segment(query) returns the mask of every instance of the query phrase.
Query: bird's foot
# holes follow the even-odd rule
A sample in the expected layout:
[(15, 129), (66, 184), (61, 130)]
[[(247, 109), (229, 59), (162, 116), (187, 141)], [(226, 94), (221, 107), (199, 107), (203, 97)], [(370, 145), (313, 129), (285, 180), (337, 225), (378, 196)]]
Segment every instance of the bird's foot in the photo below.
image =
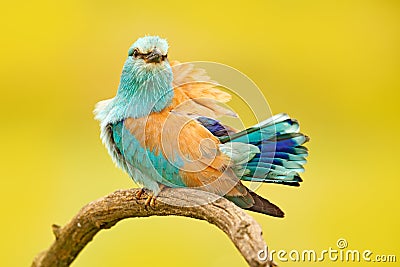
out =
[(154, 194), (150, 193), (147, 198), (145, 202), (145, 207), (149, 207), (149, 206), (153, 208), (155, 208), (156, 204), (156, 200), (161, 191), (165, 188), (165, 186), (161, 184), (159, 186), (160, 189), (158, 193)]
[(149, 195), (146, 200), (145, 203), (145, 207), (149, 207), (149, 206), (153, 208), (155, 208), (156, 202), (156, 200), (157, 196), (155, 195)]
[(140, 188), (135, 195), (136, 200), (137, 199), (140, 199), (142, 195), (145, 191), (144, 188)]

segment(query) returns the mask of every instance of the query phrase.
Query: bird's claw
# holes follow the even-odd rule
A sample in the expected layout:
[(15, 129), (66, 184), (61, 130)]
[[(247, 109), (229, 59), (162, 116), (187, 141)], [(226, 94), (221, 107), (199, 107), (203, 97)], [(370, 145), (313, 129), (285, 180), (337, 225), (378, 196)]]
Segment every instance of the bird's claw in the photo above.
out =
[(137, 200), (141, 199), (141, 198), (143, 194), (147, 194), (148, 195), (145, 202), (145, 206), (146, 208), (150, 206), (150, 207), (154, 208), (156, 203), (156, 196), (150, 193), (150, 194), (146, 192), (144, 188), (140, 188), (134, 195)]
[(155, 208), (156, 204), (156, 200), (157, 196), (153, 195), (149, 195), (145, 202), (145, 207), (149, 207), (149, 206), (153, 208)]
[(141, 195), (145, 192), (147, 195), (148, 196), (145, 202), (145, 209), (149, 208), (147, 207), (155, 208), (156, 206), (156, 200), (161, 191), (166, 187), (163, 185), (159, 185), (160, 189), (158, 193), (149, 192), (143, 188), (142, 188), (137, 192), (136, 196), (139, 195), (139, 199)]
[(136, 199), (140, 199), (143, 193), (144, 193), (144, 189), (142, 188), (141, 188), (136, 192), (135, 197)]

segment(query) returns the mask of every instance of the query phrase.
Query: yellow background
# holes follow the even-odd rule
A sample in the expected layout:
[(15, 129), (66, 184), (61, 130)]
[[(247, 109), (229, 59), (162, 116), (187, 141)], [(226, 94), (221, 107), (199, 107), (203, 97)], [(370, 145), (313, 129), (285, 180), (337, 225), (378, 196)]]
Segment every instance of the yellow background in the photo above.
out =
[[(1, 7), (1, 77), (0, 81), (1, 151), (1, 266), (29, 266), (33, 257), (51, 244), (53, 238), (50, 228), (51, 223), (64, 224), (85, 204), (117, 189), (134, 186), (126, 174), (115, 168), (99, 139), (99, 127), (92, 114), (94, 103), (115, 95), (121, 69), (131, 43), (137, 38), (146, 34), (155, 34), (168, 38), (170, 45), (169, 57), (183, 61), (206, 60), (224, 63), (238, 69), (252, 78), (263, 91), (274, 113), (286, 112), (301, 121), (302, 131), (311, 136), (309, 161), (302, 186), (298, 189), (265, 184), (258, 192), (279, 205), (287, 213), (284, 220), (252, 213), (263, 228), (265, 238), (271, 249), (310, 249), (321, 250), (336, 246), (337, 238), (346, 238), (350, 249), (369, 249), (378, 254), (395, 254), (400, 261), (399, 194), (399, 86), (400, 42), (399, 38), (400, 6), (398, 1), (246, 1), (240, 3), (214, 1), (193, 3), (176, 1), (81, 1), (70, 1), (9, 1)], [(101, 231), (78, 257), (72, 266), (245, 266), (244, 260), (223, 233), (207, 223), (191, 219), (170, 217), (125, 220), (110, 230)], [(310, 263), (281, 263), (282, 266), (309, 266)], [(343, 265), (326, 261), (315, 265)]]

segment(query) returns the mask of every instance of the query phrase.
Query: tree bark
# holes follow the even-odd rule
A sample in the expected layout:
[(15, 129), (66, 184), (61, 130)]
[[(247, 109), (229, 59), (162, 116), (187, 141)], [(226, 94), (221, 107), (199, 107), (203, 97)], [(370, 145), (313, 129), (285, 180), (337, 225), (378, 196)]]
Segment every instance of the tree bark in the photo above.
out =
[(110, 228), (121, 220), (132, 217), (167, 216), (172, 215), (189, 217), (207, 221), (225, 232), (250, 266), (276, 266), (272, 261), (259, 259), (258, 252), (266, 248), (266, 244), (262, 237), (262, 230), (258, 223), (250, 216), (230, 201), (220, 198), (210, 203), (206, 200), (215, 199), (215, 195), (202, 191), (181, 188), (177, 189), (166, 188), (158, 196), (154, 207), (145, 205), (146, 193), (138, 199), (136, 195), (139, 189), (119, 190), (88, 204), (82, 208), (74, 218), (63, 227), (52, 225), (55, 241), (48, 249), (38, 254), (33, 261), (32, 267), (52, 267), (56, 266), (63, 267), (68, 266), (72, 263), (79, 253), (93, 238), (100, 230)]

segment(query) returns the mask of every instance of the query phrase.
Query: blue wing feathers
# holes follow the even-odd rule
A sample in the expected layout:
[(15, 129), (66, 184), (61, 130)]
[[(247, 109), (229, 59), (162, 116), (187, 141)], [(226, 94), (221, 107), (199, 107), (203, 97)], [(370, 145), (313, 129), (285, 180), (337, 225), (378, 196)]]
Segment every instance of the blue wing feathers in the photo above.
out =
[(197, 117), (196, 120), (211, 132), (214, 136), (221, 137), (228, 136), (233, 133), (229, 128), (223, 125), (217, 120), (211, 118), (205, 117)]

